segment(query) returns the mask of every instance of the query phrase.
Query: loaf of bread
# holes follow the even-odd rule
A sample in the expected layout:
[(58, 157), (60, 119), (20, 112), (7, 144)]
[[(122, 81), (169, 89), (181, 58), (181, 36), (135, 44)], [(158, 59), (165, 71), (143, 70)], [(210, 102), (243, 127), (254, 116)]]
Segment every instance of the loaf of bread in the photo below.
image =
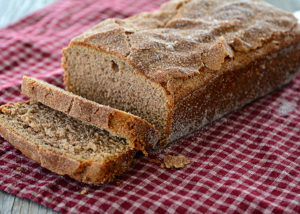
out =
[(86, 183), (98, 185), (112, 181), (117, 176), (121, 174), (127, 170), (136, 153), (135, 149), (131, 147), (126, 139), (111, 135), (109, 132), (100, 129), (92, 125), (89, 125), (78, 119), (73, 118), (39, 103), (34, 103), (24, 102), (15, 104), (11, 103), (0, 107), (0, 134), (15, 147), (21, 151), (24, 155), (38, 163), (42, 166), (58, 174), (67, 175), (75, 179)]
[(61, 89), (55, 86), (31, 77), (24, 76), (22, 84), (22, 93), (31, 98), (32, 101), (36, 101), (42, 103), (47, 106), (90, 124), (97, 126), (99, 128), (107, 130), (112, 135), (121, 137), (127, 139), (130, 145), (137, 150), (140, 150), (147, 154), (146, 150), (149, 150), (155, 148), (157, 142), (159, 141), (160, 137), (159, 133), (152, 125), (140, 118), (131, 114), (106, 106), (101, 105)]
[(98, 185), (112, 181), (115, 177), (126, 171), (129, 167), (137, 151), (140, 150), (147, 154), (146, 150), (153, 149), (160, 138), (159, 133), (152, 125), (138, 117), (109, 107), (98, 104), (39, 80), (24, 76), (22, 84), (22, 93), (31, 98), (31, 102), (12, 103), (0, 106), (0, 134), (26, 156), (40, 164), (44, 167), (58, 174), (67, 175), (77, 180), (87, 183)]
[(126, 111), (139, 116), (154, 125), (161, 133), (163, 138), (162, 145), (188, 134), (232, 111), (282, 86), (292, 80), (299, 71), (300, 61), (300, 29), (296, 19), (292, 14), (282, 11), (260, 0), (175, 0), (165, 4), (158, 10), (152, 13), (146, 12), (124, 19), (107, 19), (71, 41), (68, 47), (63, 50), (62, 64), (65, 71), (65, 82), (67, 90), (102, 104)]

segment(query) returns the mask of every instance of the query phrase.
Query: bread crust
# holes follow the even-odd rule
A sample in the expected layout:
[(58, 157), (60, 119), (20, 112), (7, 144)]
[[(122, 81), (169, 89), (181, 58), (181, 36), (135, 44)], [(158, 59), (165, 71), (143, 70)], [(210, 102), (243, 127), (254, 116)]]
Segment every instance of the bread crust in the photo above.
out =
[[(69, 46), (78, 45), (86, 46), (108, 54), (112, 54), (126, 61), (140, 74), (144, 75), (150, 80), (159, 84), (170, 95), (170, 99), (179, 100), (206, 84), (206, 79), (211, 79), (226, 70), (226, 61), (238, 62), (237, 58), (252, 52), (263, 47), (271, 41), (275, 41), (280, 45), (285, 38), (294, 34), (297, 27), (297, 20), (292, 14), (280, 10), (260, 0), (214, 0), (209, 2), (202, 0), (175, 0), (163, 4), (160, 9), (154, 12), (141, 13), (125, 19), (107, 19), (72, 40)], [(182, 80), (191, 80), (190, 84), (182, 84)]]
[(40, 102), (54, 109), (64, 113), (105, 130), (109, 131), (112, 135), (121, 137), (127, 139), (132, 148), (143, 151), (147, 155), (147, 150), (154, 149), (160, 138), (159, 132), (150, 124), (141, 118), (125, 112), (106, 106), (94, 102), (66, 91), (42, 81), (24, 75), (22, 85), (22, 93), (30, 98), (34, 101)]
[(258, 98), (263, 96), (273, 91), (290, 82), (300, 71), (300, 44), (294, 44), (266, 57), (262, 56), (248, 65), (235, 70), (229, 71), (221, 75), (212, 82), (201, 88), (185, 98), (179, 101), (174, 105), (173, 112), (171, 116), (172, 124), (171, 130), (168, 141), (170, 142), (191, 133), (208, 124), (220, 118), (224, 115), (236, 110)]
[[(296, 19), (292, 14), (280, 10), (260, 0), (214, 0), (210, 1), (198, 0), (178, 0), (168, 2), (155, 12), (149, 13), (143, 13), (124, 19), (108, 19), (72, 40), (67, 48), (63, 50), (64, 55), (62, 65), (65, 70), (65, 83), (67, 90), (72, 89), (70, 85), (71, 72), (68, 68), (69, 60), (66, 53), (72, 51), (72, 47), (82, 46), (117, 57), (127, 63), (137, 75), (142, 75), (162, 90), (166, 96), (168, 101), (165, 105), (168, 107), (167, 124), (162, 132), (164, 138), (160, 141), (162, 145), (175, 140), (196, 130), (229, 112), (235, 110), (252, 101), (276, 89), (289, 82), (299, 71), (299, 61), (300, 27)], [(286, 61), (280, 65), (281, 58), (275, 56), (284, 52), (292, 57), (281, 57)], [(236, 96), (242, 95), (241, 88), (243, 88), (245, 99), (237, 100)], [(243, 80), (244, 73), (253, 78), (248, 82)], [(226, 100), (227, 104), (221, 99), (231, 93), (233, 98)], [(273, 85), (269, 87), (256, 88), (258, 85)], [(267, 64), (279, 66), (273, 67), (262, 66)], [(205, 88), (213, 89), (208, 94)], [(242, 82), (247, 87), (242, 87)], [(282, 65), (286, 65), (285, 71)], [(253, 68), (254, 64), (259, 68)], [(213, 96), (205, 96), (205, 93)], [(260, 73), (261, 77), (255, 74)]]
[(45, 168), (60, 175), (67, 175), (79, 181), (90, 184), (97, 185), (101, 185), (113, 181), (118, 176), (125, 172), (129, 167), (136, 153), (135, 149), (128, 147), (127, 151), (110, 156), (108, 155), (104, 158), (100, 160), (89, 160), (75, 159), (75, 158), (62, 153), (49, 147), (43, 146), (39, 146), (37, 143), (11, 128), (3, 123), (0, 123), (0, 133), (3, 137), (6, 140), (19, 150), (27, 157), (38, 163)]

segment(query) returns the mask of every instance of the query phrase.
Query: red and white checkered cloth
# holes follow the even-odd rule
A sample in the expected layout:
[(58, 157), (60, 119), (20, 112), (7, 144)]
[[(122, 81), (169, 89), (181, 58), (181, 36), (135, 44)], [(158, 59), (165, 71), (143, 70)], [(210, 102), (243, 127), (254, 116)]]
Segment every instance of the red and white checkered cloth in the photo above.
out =
[[(159, 168), (160, 163), (150, 162), (149, 158), (141, 157), (133, 165), (131, 169), (112, 184), (96, 187), (83, 184), (67, 177), (54, 174), (25, 157), (7, 142), (0, 138), (0, 189), (18, 196), (27, 198), (63, 213), (144, 213), (200, 213), (300, 213), (300, 74), (296, 79), (286, 87), (251, 104), (242, 110), (235, 112), (194, 134), (169, 147), (164, 153), (150, 156), (161, 160), (167, 154), (183, 154), (192, 161), (186, 168), (177, 171)], [(65, 0), (56, 3), (0, 31), (0, 104), (19, 101), (26, 98), (19, 93), (21, 79), (24, 74), (38, 77), (63, 88), (62, 71), (60, 67), (61, 49), (67, 45), (70, 39), (107, 17), (125, 17), (146, 10), (154, 10), (165, 0), (97, 0), (80, 1), (76, 0)], [(80, 194), (83, 189), (87, 190), (87, 194)]]

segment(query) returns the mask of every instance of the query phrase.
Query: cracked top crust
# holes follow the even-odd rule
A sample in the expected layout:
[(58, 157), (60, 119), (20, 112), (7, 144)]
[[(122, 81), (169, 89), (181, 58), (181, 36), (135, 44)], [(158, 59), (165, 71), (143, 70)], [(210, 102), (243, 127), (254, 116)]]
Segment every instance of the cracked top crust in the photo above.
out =
[[(186, 79), (197, 79), (197, 87), (215, 75), (224, 67), (225, 61), (232, 61), (241, 55), (249, 53), (262, 47), (267, 43), (280, 41), (297, 28), (297, 19), (291, 14), (280, 10), (260, 0), (175, 0), (163, 4), (160, 9), (152, 13), (146, 12), (124, 19), (107, 19), (71, 41), (71, 45), (76, 44), (86, 45), (123, 58), (133, 67), (153, 81), (159, 83), (172, 95), (176, 96), (184, 86), (186, 95), (195, 89), (195, 81), (183, 84)], [(187, 86), (192, 90), (186, 90)]]

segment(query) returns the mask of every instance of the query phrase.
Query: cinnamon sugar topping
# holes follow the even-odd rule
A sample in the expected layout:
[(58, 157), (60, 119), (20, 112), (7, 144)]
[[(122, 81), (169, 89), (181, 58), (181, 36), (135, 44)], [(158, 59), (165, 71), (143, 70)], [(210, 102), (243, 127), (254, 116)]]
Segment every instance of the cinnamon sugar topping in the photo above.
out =
[(114, 53), (123, 58), (127, 58), (131, 65), (143, 73), (149, 78), (158, 82), (166, 82), (171, 79), (182, 78), (199, 74), (203, 71), (210, 70), (219, 70), (227, 57), (233, 58), (236, 52), (248, 52), (262, 47), (264, 43), (271, 41), (294, 29), (297, 25), (297, 20), (292, 14), (282, 11), (260, 0), (176, 0), (165, 3), (160, 9), (153, 13), (146, 12), (128, 18), (123, 20), (119, 19), (109, 19), (102, 22), (97, 25), (90, 30), (72, 40), (72, 43), (84, 43), (108, 53)]

